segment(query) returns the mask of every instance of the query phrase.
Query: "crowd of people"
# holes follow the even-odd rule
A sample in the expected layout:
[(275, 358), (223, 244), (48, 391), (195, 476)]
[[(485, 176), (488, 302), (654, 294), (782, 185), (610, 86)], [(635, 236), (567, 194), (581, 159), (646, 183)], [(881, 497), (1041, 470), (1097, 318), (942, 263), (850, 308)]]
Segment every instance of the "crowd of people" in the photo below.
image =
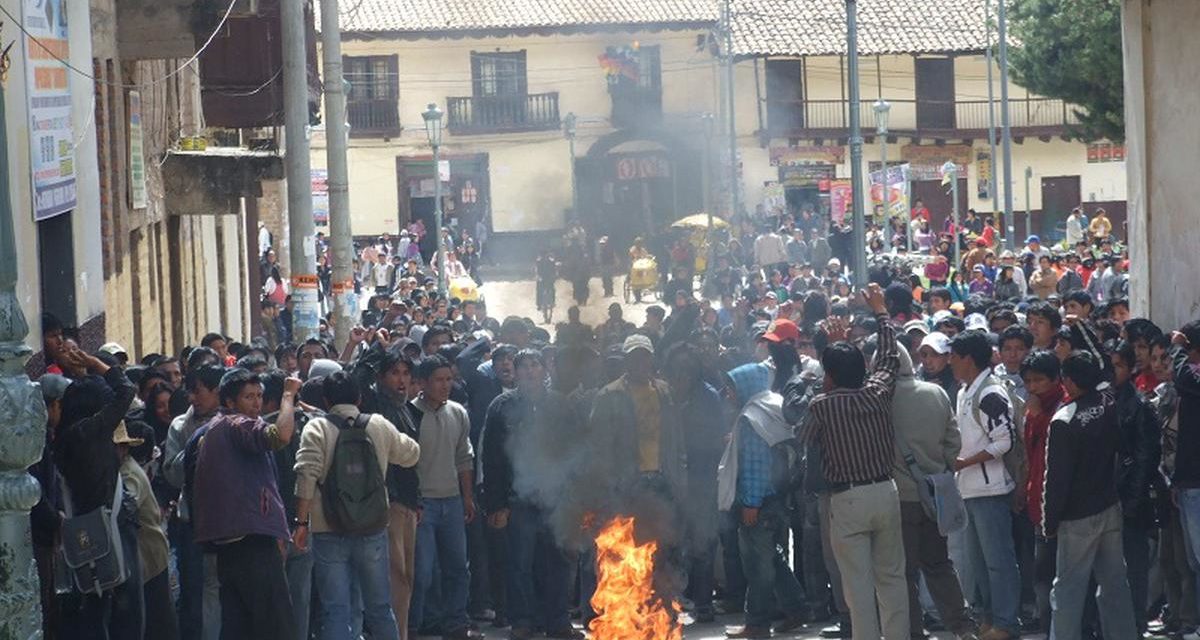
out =
[[(713, 245), (711, 271), (694, 274), (694, 255), (671, 261), (661, 305), (650, 305), (642, 327), (628, 322), (617, 302), (597, 327), (583, 323), (577, 305), (553, 328), (522, 317), (492, 318), (483, 302), (446, 299), (420, 262), (411, 276), (390, 278), (340, 346), (326, 332), (292, 343), (286, 333), (239, 342), (217, 331), (177, 354), (145, 354), (136, 362), (116, 343), (85, 353), (75, 332), (47, 314), (42, 318), (48, 424), (45, 456), (32, 470), (44, 491), (31, 516), (47, 638), (298, 639), (477, 637), (483, 625), (509, 629), (510, 638), (578, 638), (594, 616), (596, 516), (638, 513), (644, 534), (660, 540), (658, 595), (679, 601), (701, 624), (724, 612), (744, 616), (730, 638), (766, 638), (820, 622), (826, 638), (926, 638), (929, 631), (993, 640), (1046, 630), (1052, 638), (1134, 638), (1151, 629), (1179, 635), (1196, 631), (1200, 515), (1200, 321), (1168, 329), (1129, 315), (1122, 254), (1100, 237), (1058, 257), (1031, 237), (1018, 258), (976, 245), (944, 274), (899, 253), (872, 262), (868, 286), (857, 290), (823, 229), (806, 229), (788, 215), (738, 220), (733, 238)], [(110, 579), (103, 559), (81, 560), (77, 531), (97, 524), (120, 560)], [(958, 287), (965, 271), (992, 285)], [(969, 232), (949, 234), (945, 242), (984, 240)]]

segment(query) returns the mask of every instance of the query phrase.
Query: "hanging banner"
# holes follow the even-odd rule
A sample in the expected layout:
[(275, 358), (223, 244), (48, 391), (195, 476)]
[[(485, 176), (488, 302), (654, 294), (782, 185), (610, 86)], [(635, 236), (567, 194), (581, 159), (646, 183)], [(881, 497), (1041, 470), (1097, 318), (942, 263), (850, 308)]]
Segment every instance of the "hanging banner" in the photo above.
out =
[(872, 212), (878, 207), (884, 206), (886, 217), (906, 216), (909, 210), (908, 189), (910, 165), (906, 164), (898, 166), (889, 166), (886, 179), (888, 197), (884, 199), (884, 179), (882, 171), (873, 171), (869, 174), (871, 187)]
[(852, 204), (852, 184), (850, 180), (835, 180), (830, 182), (830, 214), (833, 221), (838, 224), (842, 224), (846, 216), (850, 211)]
[(25, 35), (22, 39), (26, 61), (26, 89), (29, 117), (31, 168), (35, 220), (43, 220), (66, 212), (76, 207), (76, 184), (74, 158), (74, 141), (71, 111), (71, 97), (66, 66), (60, 60), (69, 60), (69, 50), (67, 30), (68, 20), (65, 4), (62, 0), (24, 0), (22, 21)]
[(136, 91), (129, 91), (129, 160), (130, 200), (132, 209), (142, 209), (147, 207), (146, 178), (144, 156), (144, 141), (140, 93)]
[(958, 176), (967, 176), (967, 167), (972, 161), (972, 148), (967, 145), (906, 145), (901, 148), (901, 156), (903, 160), (911, 165), (910, 172), (911, 179), (915, 181), (940, 180), (942, 175), (941, 168), (946, 161), (952, 161), (958, 166)]
[(324, 226), (329, 225), (329, 205), (328, 172), (323, 169), (311, 169), (311, 176), (312, 211), (315, 225)]
[(991, 187), (993, 171), (992, 159), (989, 150), (977, 150), (975, 157), (977, 172), (977, 197), (981, 200), (987, 200), (991, 198)]

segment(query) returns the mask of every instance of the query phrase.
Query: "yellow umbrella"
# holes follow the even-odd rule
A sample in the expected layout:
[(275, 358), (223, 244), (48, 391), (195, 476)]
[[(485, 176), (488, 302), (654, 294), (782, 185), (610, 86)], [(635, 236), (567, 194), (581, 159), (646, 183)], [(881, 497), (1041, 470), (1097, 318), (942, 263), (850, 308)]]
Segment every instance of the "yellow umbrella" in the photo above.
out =
[[(704, 229), (708, 228), (709, 222), (709, 216), (704, 213), (698, 213), (676, 220), (671, 226), (672, 228), (683, 229)], [(719, 217), (713, 216), (711, 219), (713, 228), (725, 228), (729, 226), (727, 222)]]

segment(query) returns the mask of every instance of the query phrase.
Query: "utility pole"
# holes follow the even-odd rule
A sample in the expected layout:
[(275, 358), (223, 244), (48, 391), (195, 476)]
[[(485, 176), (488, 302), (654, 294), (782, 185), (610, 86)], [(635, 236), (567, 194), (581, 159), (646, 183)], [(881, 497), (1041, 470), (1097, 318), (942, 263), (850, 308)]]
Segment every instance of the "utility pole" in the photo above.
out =
[(354, 322), (350, 297), (354, 295), (352, 266), (353, 260), (353, 243), (349, 207), (347, 155), (348, 135), (346, 116), (346, 95), (347, 85), (343, 77), (338, 0), (321, 0), (321, 11), (324, 82), (330, 234), (333, 261), (332, 273), (335, 325), (335, 344), (341, 349), (348, 341), (351, 328)]
[(1031, 210), (1030, 185), (1033, 174), (1032, 168), (1027, 166), (1024, 171), (1025, 183), (1025, 201), (1027, 226), (1026, 233), (1028, 235), (1033, 235), (1032, 216)]
[(303, 4), (297, 0), (283, 0), (280, 9), (282, 38), (285, 138), (285, 168), (287, 183), (287, 199), (290, 265), (294, 311), (294, 337), (299, 342), (317, 336), (320, 315), (317, 297), (316, 251), (312, 210), (310, 148), (307, 129), (309, 120), (306, 51), (306, 33)]
[(1000, 216), (1000, 228), (1004, 230), (1004, 247), (1012, 250), (1015, 224), (1011, 213), (1000, 209), (996, 175), (996, 164), (997, 154), (995, 113), (994, 106), (993, 55), (991, 37), (992, 29), (990, 21), (991, 0), (985, 0), (985, 24), (987, 32), (987, 47), (986, 54), (988, 95), (988, 135), (990, 151), (990, 188), (993, 205), (993, 212)]
[(741, 198), (738, 172), (737, 149), (736, 100), (734, 59), (732, 29), (732, 9), (730, 0), (722, 0), (722, 24), (725, 55), (723, 60), (726, 79), (726, 90), (729, 146), (730, 192), (731, 216), (737, 215), (741, 210)]
[[(958, 172), (958, 167), (951, 159), (942, 166), (943, 175), (950, 179), (953, 204), (953, 219), (954, 233), (952, 239), (954, 260), (953, 269), (961, 269), (961, 247), (960, 238), (962, 238), (960, 216)], [(970, 274), (964, 274), (965, 278)]]
[(857, 45), (857, 0), (846, 0), (848, 80), (848, 88), (850, 131), (849, 138), (852, 188), (853, 236), (851, 249), (853, 253), (852, 264), (855, 286), (863, 289), (867, 283), (863, 182), (862, 166), (863, 142), (860, 119), (860, 100), (859, 71)]
[(7, 416), (0, 423), (0, 438), (5, 444), (0, 450), (0, 553), (0, 613), (4, 622), (5, 637), (24, 638), (41, 637), (41, 614), (39, 602), (38, 577), (30, 535), (30, 510), (40, 499), (39, 483), (25, 471), (41, 457), (46, 434), (47, 412), (41, 390), (25, 375), (24, 366), (33, 351), (23, 342), (29, 329), (17, 296), (18, 264), (10, 195), (7, 135), (4, 112), (5, 92), (0, 84), (0, 234), (0, 391), (0, 415)]
[(1004, 189), (1004, 210), (1006, 218), (1011, 220), (1013, 215), (1013, 186), (1011, 144), (1012, 140), (1010, 124), (1009, 101), (1009, 80), (1007, 30), (1007, 0), (998, 0), (998, 19), (999, 61), (1001, 77), (1001, 116)]

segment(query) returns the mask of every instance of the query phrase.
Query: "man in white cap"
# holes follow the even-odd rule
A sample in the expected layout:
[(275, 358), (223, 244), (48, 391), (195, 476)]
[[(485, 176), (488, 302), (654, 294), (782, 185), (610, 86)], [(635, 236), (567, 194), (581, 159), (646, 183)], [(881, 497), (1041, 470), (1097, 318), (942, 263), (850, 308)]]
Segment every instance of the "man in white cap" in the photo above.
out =
[(635, 448), (626, 455), (614, 456), (623, 466), (613, 470), (613, 477), (618, 483), (638, 477), (663, 480), (673, 492), (681, 491), (684, 484), (684, 441), (682, 431), (667, 384), (654, 376), (654, 348), (649, 336), (634, 334), (626, 338), (622, 345), (625, 374), (601, 390), (594, 401), (591, 422), (593, 429), (610, 431), (616, 445)]
[(916, 352), (920, 361), (919, 376), (921, 380), (936, 384), (941, 387), (952, 401), (957, 397), (957, 393), (960, 386), (949, 366), (950, 338), (940, 331), (936, 331), (927, 335), (921, 342)]
[(1013, 280), (1018, 286), (1023, 297), (1028, 291), (1028, 286), (1025, 271), (1016, 264), (1016, 255), (1010, 250), (1005, 250), (1000, 256), (1000, 267), (1012, 267), (1012, 276)]
[(101, 346), (98, 351), (114, 357), (122, 366), (127, 365), (129, 357), (127, 351), (119, 344), (115, 342), (110, 342)]

